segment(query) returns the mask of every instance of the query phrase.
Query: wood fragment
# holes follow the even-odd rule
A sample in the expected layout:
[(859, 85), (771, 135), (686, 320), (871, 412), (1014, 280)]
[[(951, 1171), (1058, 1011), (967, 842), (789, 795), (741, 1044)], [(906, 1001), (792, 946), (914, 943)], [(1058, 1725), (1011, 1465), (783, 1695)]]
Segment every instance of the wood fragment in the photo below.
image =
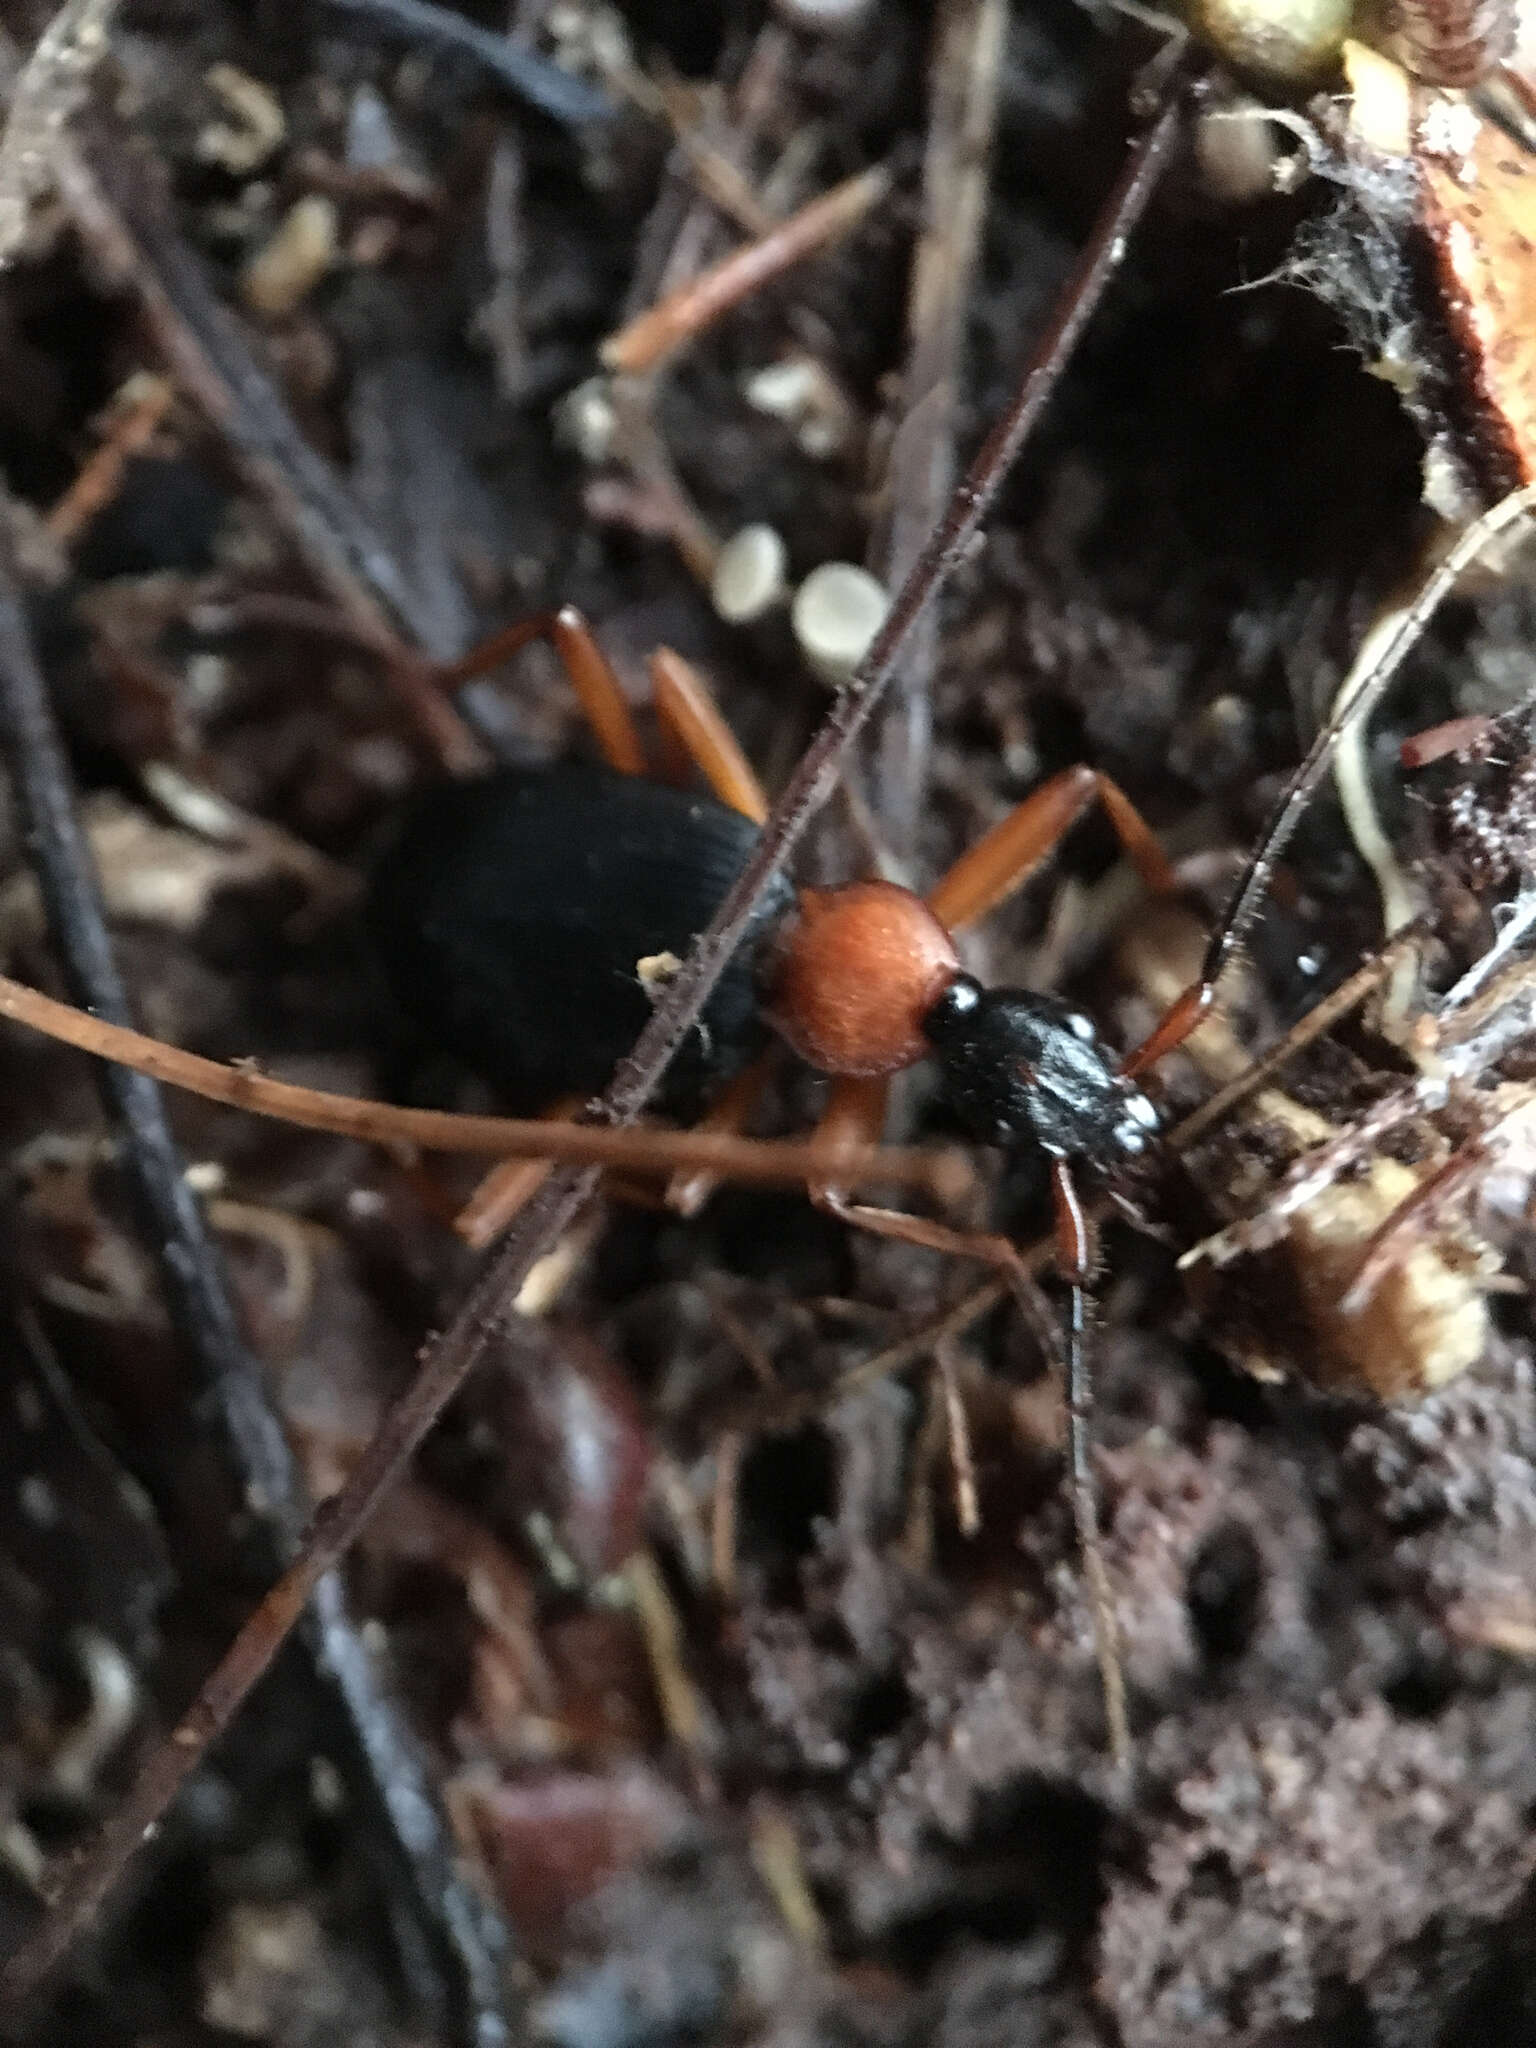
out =
[(47, 532), (62, 546), (70, 547), (120, 491), (127, 464), (147, 448), (167, 415), (174, 398), (174, 387), (163, 378), (143, 374), (130, 378), (114, 400), (101, 442), (82, 466), (75, 479), (46, 515)]

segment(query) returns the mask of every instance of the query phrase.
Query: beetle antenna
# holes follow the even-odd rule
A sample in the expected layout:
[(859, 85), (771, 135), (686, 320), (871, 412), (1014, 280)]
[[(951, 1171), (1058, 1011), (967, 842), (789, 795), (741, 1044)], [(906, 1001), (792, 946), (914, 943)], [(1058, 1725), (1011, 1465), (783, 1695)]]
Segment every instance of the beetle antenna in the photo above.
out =
[(1075, 1530), (1088, 1588), (1111, 1756), (1118, 1771), (1127, 1778), (1133, 1766), (1118, 1618), (1103, 1551), (1096, 1492), (1091, 1464), (1093, 1389), (1089, 1352), (1090, 1298), (1082, 1277), (1070, 1279), (1067, 1326), (1067, 1398), (1070, 1489)]
[(1110, 1749), (1117, 1771), (1127, 1780), (1133, 1765), (1117, 1616), (1103, 1551), (1091, 1459), (1093, 1392), (1089, 1353), (1090, 1312), (1088, 1290), (1095, 1262), (1094, 1230), (1066, 1159), (1058, 1156), (1051, 1160), (1052, 1189), (1056, 1218), (1057, 1262), (1069, 1289), (1066, 1371), (1069, 1475), (1074, 1524), (1089, 1594)]

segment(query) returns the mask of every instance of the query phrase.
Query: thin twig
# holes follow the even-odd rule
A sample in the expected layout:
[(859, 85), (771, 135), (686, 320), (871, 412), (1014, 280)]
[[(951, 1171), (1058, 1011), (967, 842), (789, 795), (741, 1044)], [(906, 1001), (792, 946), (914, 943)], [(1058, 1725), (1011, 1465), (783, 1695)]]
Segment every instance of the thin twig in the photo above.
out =
[(53, 541), (70, 548), (120, 491), (128, 462), (148, 447), (174, 402), (174, 388), (166, 379), (140, 373), (120, 390), (100, 440), (69, 486), (47, 514), (45, 524)]
[[(289, 1564), (299, 1548), (309, 1507), (297, 1465), (268, 1393), (263, 1369), (244, 1341), (224, 1276), (154, 1082), (121, 1066), (102, 1065), (97, 1071), (107, 1112), (124, 1136), (124, 1165), (180, 1347), (219, 1425), (253, 1534), (245, 1564), (260, 1579)], [(380, 1685), (335, 1576), (320, 1581), (304, 1633), (311, 1671), (328, 1719), (346, 1730), (341, 1757), (368, 1810), (386, 1822), (387, 1847), (373, 1828), (379, 1875), (434, 1955), (430, 2004), (455, 2007), (466, 2038), (487, 2048), (503, 2039), (499, 1955), (507, 1940), (490, 1913), (457, 1876), (450, 1843), (433, 1804), (425, 1759)], [(112, 952), (91, 857), (75, 812), (68, 768), (23, 612), (7, 526), (0, 518), (0, 728), (37, 877), (62, 965), (74, 994), (102, 1019), (126, 1022), (129, 1006)]]
[[(989, 164), (1008, 11), (1005, 0), (949, 0), (939, 13), (930, 70), (930, 115), (923, 179), (922, 216), (908, 291), (909, 346), (886, 477), (887, 517), (871, 566), (887, 587), (895, 587), (917, 555), (952, 490), (956, 466), (955, 433), (965, 329), (986, 206)], [(914, 631), (871, 732), (868, 799), (887, 846), (902, 865), (912, 860), (923, 805), (932, 730), (931, 690), (939, 648), (938, 614), (931, 609)]]
[(893, 182), (888, 167), (878, 165), (848, 179), (813, 200), (761, 238), (736, 250), (642, 313), (601, 344), (600, 357), (611, 372), (633, 376), (653, 374), (684, 345), (744, 299), (853, 228), (887, 195)]
[[(718, 207), (697, 190), (692, 157), (679, 141), (672, 153), (656, 200), (636, 239), (637, 255), (624, 303), (625, 319), (635, 318), (649, 305), (673, 292), (705, 265), (725, 234)], [(751, 43), (720, 120), (703, 129), (701, 139), (747, 178), (759, 133), (781, 102), (791, 43), (784, 27), (770, 18)]]
[(543, 58), (521, 41), (489, 31), (455, 12), (424, 0), (323, 0), (327, 8), (385, 36), (471, 59), (486, 75), (550, 117), (572, 125), (612, 116), (614, 108), (599, 88)]
[(744, 1183), (791, 1185), (834, 1175), (841, 1181), (896, 1183), (954, 1200), (964, 1195), (972, 1178), (963, 1152), (874, 1146), (830, 1147), (823, 1142), (751, 1139), (724, 1132), (616, 1130), (555, 1120), (526, 1120), (410, 1108), (308, 1088), (271, 1078), (244, 1066), (225, 1066), (49, 997), (0, 975), (0, 1016), (164, 1084), (247, 1112), (369, 1143), (418, 1146), (425, 1150), (527, 1159), (559, 1159), (661, 1175), (699, 1170)]
[[(37, 1985), (86, 1925), (210, 1742), (228, 1726), (322, 1578), (343, 1557), (483, 1353), (514, 1315), (517, 1296), (530, 1270), (568, 1228), (597, 1185), (596, 1169), (563, 1168), (545, 1182), (442, 1336), (423, 1352), (420, 1369), (365, 1448), (344, 1486), (315, 1516), (304, 1551), (238, 1634), (182, 1721), (147, 1764), (61, 1892), (48, 1918), (0, 1972), (0, 2000), (13, 2004)], [(982, 447), (853, 681), (837, 698), (771, 817), (753, 858), (662, 1000), (596, 1112), (606, 1122), (626, 1125), (641, 1111), (731, 957), (759, 898), (835, 785), (843, 760), (899, 660), (915, 623), (963, 557), (1114, 272), (1169, 159), (1182, 124), (1176, 85), (1128, 160), (1013, 402)]]

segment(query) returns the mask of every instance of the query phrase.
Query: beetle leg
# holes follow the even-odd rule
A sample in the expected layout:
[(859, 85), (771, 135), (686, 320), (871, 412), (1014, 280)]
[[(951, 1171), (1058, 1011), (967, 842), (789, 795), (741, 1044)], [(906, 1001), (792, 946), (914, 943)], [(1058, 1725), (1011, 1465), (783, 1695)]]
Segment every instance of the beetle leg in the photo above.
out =
[[(546, 1159), (506, 1158), (491, 1166), (453, 1219), (453, 1230), (474, 1249), (481, 1251), (497, 1240), (532, 1198), (558, 1162)], [(640, 1206), (654, 1208), (660, 1206), (654, 1187), (638, 1176), (609, 1173), (605, 1183), (607, 1193)], [(560, 1099), (545, 1112), (545, 1121), (561, 1123), (575, 1121), (587, 1098), (572, 1095)]]
[[(695, 1127), (701, 1131), (743, 1133), (781, 1058), (782, 1048), (774, 1043), (728, 1081)], [(701, 1171), (676, 1172), (667, 1184), (663, 1203), (670, 1210), (685, 1217), (693, 1217), (704, 1207), (719, 1183), (718, 1176)]]
[(552, 613), (541, 613), (507, 627), (438, 672), (441, 683), (450, 689), (505, 662), (535, 640), (548, 640), (558, 654), (605, 761), (618, 772), (643, 776), (648, 765), (623, 687), (580, 610), (567, 605)]
[(765, 792), (715, 702), (707, 683), (694, 667), (669, 648), (657, 648), (649, 660), (654, 706), (662, 733), (669, 779), (682, 781), (690, 764), (698, 768), (719, 800), (762, 826), (770, 810)]
[(504, 1159), (489, 1168), (452, 1221), (455, 1233), (474, 1250), (483, 1250), (495, 1241), (529, 1202), (552, 1170), (554, 1161), (532, 1159)]
[(1208, 1016), (1214, 1002), (1216, 981), (1207, 974), (1186, 989), (1167, 1010), (1144, 1042), (1128, 1054), (1121, 1065), (1128, 1078), (1138, 1076), (1184, 1042)]
[(1042, 784), (955, 862), (927, 897), (929, 907), (945, 926), (955, 929), (979, 919), (1024, 883), (1096, 799), (1102, 804), (1125, 851), (1150, 889), (1157, 893), (1171, 893), (1178, 885), (1173, 871), (1154, 834), (1126, 794), (1110, 778), (1083, 764), (1061, 771)]
[[(489, 1167), (453, 1220), (454, 1231), (475, 1250), (482, 1250), (495, 1241), (528, 1203), (551, 1172), (555, 1162), (547, 1159), (505, 1158)], [(567, 1122), (582, 1108), (583, 1098), (570, 1096), (553, 1103), (546, 1113), (547, 1121)]]
[[(933, 1250), (977, 1259), (1027, 1284), (1029, 1276), (1015, 1245), (1003, 1235), (958, 1229), (909, 1213), (851, 1201), (845, 1191), (830, 1183), (811, 1183), (806, 1190), (813, 1204), (850, 1225), (874, 1234)], [(836, 1080), (812, 1140), (878, 1143), (883, 1133), (889, 1085), (887, 1077)]]

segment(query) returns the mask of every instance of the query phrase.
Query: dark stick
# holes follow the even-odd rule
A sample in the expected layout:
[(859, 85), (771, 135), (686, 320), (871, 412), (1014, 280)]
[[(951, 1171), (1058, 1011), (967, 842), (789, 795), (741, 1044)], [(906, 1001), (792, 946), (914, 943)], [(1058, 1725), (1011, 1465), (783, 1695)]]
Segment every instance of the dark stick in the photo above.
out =
[[(595, 1170), (559, 1170), (547, 1180), (442, 1336), (424, 1351), (417, 1377), (388, 1413), (340, 1492), (318, 1512), (303, 1552), (236, 1637), (181, 1724), (150, 1760), (93, 1847), (62, 1886), (49, 1916), (0, 1971), (0, 1999), (9, 2004), (25, 1996), (56, 1963), (111, 1890), (124, 1867), (207, 1746), (229, 1723), (300, 1614), (319, 1579), (343, 1556), (493, 1337), (516, 1315), (517, 1295), (530, 1270), (564, 1232), (599, 1182)], [(902, 586), (887, 622), (852, 684), (840, 694), (771, 817), (754, 857), (676, 979), (594, 1115), (623, 1124), (637, 1116), (720, 975), (759, 895), (833, 788), (840, 765), (902, 653), (908, 635), (972, 540), (1119, 262), (1171, 154), (1182, 120), (1173, 90), (1133, 151), (1011, 406), (959, 484), (948, 512)]]
[(575, 125), (613, 115), (614, 107), (603, 93), (588, 82), (550, 62), (509, 36), (499, 35), (427, 0), (323, 0), (324, 7), (389, 37), (468, 58), (493, 79), (556, 120)]
[[(341, 1583), (333, 1574), (317, 1582), (304, 1641), (325, 1720), (335, 1728), (347, 1776), (372, 1808), (374, 1859), (413, 1959), (429, 1957), (431, 2004), (458, 2005), (465, 2038), (487, 2047), (504, 2040), (499, 1966), (480, 1902), (459, 1879), (417, 1744), (383, 1692), (348, 1609)], [(170, 1129), (157, 1083), (122, 1066), (100, 1062), (95, 1066), (107, 1113), (124, 1137), (124, 1169), (161, 1281), (173, 1329), (217, 1420), (244, 1500), (265, 1503), (247, 1567), (265, 1578), (298, 1555), (310, 1508), (293, 1453), (268, 1397), (263, 1369), (244, 1341), (215, 1248)], [(69, 770), (23, 610), (7, 526), (0, 516), (0, 734), (16, 788), (27, 847), (43, 894), (53, 938), (74, 1000), (107, 1020), (130, 1023), (126, 994), (114, 960), (91, 856), (75, 814)]]

